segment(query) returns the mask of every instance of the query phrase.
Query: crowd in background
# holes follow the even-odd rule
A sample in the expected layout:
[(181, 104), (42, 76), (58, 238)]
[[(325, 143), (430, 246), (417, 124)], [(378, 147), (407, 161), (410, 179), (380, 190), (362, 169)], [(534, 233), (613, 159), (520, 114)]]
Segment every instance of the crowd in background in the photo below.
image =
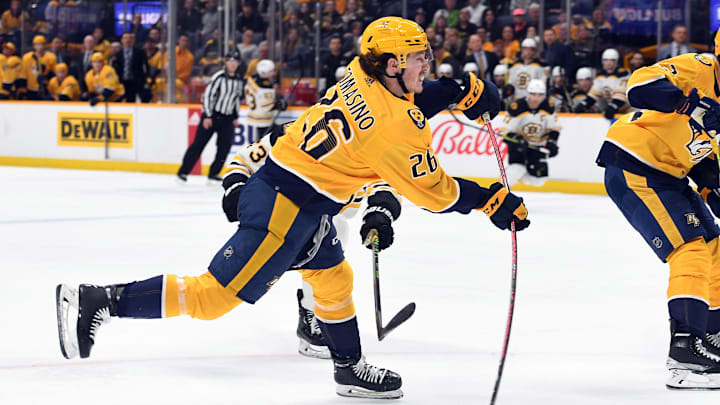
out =
[[(95, 77), (107, 78), (110, 66), (115, 74), (118, 92), (122, 85), (125, 102), (162, 102), (167, 88), (166, 78), (168, 59), (162, 18), (149, 25), (138, 12), (121, 34), (116, 36), (114, 2), (61, 0), (41, 1), (31, 8), (19, 0), (0, 1), (4, 10), (0, 17), (2, 88), (0, 98), (74, 100), (91, 98), (94, 94), (86, 78), (96, 64)], [(594, 75), (603, 71), (601, 56), (607, 48), (619, 50), (617, 65), (631, 71), (654, 61), (641, 52), (622, 45), (605, 15), (602, 2), (597, 0), (572, 1), (572, 17), (566, 15), (563, 1), (545, 1), (544, 24), (540, 24), (540, 4), (531, 1), (457, 0), (407, 0), (409, 17), (425, 28), (434, 54), (429, 77), (447, 76), (460, 80), (465, 70), (472, 70), (482, 77), (492, 79), (498, 65), (505, 65), (503, 85), (508, 84), (510, 67), (517, 62), (534, 60), (543, 67), (548, 84), (552, 86), (551, 71), (563, 74), (565, 86), (574, 86), (580, 69), (589, 67)], [(311, 1), (289, 0), (283, 2), (283, 13), (275, 16), (282, 24), (282, 40), (270, 45), (269, 0), (237, 0), (236, 30), (230, 44), (240, 52), (244, 74), (251, 76), (258, 62), (274, 54), (280, 77), (315, 77), (315, 3)], [(176, 75), (177, 102), (197, 102), (208, 77), (222, 67), (222, 53), (220, 44), (222, 17), (217, 0), (182, 0), (177, 14)], [(367, 23), (380, 16), (401, 14), (400, 2), (375, 0), (329, 0), (321, 2), (320, 35), (321, 64), (317, 93), (334, 84), (343, 73), (345, 67), (358, 52), (358, 42)], [(687, 29), (680, 26), (673, 30), (669, 45), (656, 51), (660, 58), (697, 50), (689, 46)], [(77, 90), (61, 94), (64, 80), (77, 81)], [(24, 56), (20, 52), (23, 37), (27, 48)], [(533, 54), (524, 53), (523, 48), (532, 48)]]

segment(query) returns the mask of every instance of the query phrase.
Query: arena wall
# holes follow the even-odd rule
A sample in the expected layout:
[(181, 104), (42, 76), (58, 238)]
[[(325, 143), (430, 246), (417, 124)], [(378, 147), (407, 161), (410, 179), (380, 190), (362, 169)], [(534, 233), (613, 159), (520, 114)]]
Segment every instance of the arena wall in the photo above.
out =
[[(93, 107), (82, 103), (1, 102), (0, 107), (0, 165), (106, 170), (118, 170), (157, 173), (175, 173), (198, 124), (200, 116), (200, 105), (135, 105), (110, 103), (108, 107), (109, 139), (106, 158), (105, 138), (102, 129), (106, 119), (106, 107), (103, 103)], [(605, 194), (602, 182), (602, 170), (595, 165), (595, 158), (610, 123), (599, 114), (560, 114), (560, 122), (563, 128), (558, 142), (560, 152), (558, 156), (549, 160), (551, 180), (541, 188), (519, 185), (514, 189), (589, 194)], [(486, 129), (466, 119), (462, 114), (443, 112), (432, 118), (429, 123), (433, 131), (433, 146), (440, 163), (450, 175), (471, 178), (487, 184), (500, 177), (491, 142)], [(244, 123), (244, 108), (239, 116), (241, 124), (235, 136), (232, 152), (258, 139), (256, 133)], [(206, 173), (215, 152), (214, 137), (202, 155), (200, 164), (193, 173)], [(299, 116), (303, 108), (293, 107), (278, 116), (278, 122), (289, 121)], [(493, 119), (493, 127), (499, 132), (504, 126), (504, 114)], [(501, 145), (503, 156), (507, 153), (507, 147)], [(408, 125), (415, 125), (409, 118)]]

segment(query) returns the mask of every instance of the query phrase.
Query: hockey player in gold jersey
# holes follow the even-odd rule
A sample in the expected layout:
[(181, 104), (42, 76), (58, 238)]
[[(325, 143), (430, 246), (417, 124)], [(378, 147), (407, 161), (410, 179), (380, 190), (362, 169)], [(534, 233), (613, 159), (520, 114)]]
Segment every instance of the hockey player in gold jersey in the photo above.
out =
[[(303, 266), (302, 278), (313, 286), (315, 313), (333, 359), (336, 390), (339, 395), (375, 398), (400, 398), (401, 376), (389, 370), (370, 365), (362, 355), (352, 295), (352, 272), (339, 244), (333, 242), (335, 230), (328, 220), (339, 212), (366, 185), (383, 180), (412, 202), (433, 212), (460, 212), (483, 211), (498, 228), (508, 229), (513, 220), (518, 231), (528, 227), (527, 211), (520, 197), (506, 191), (499, 182), (486, 189), (471, 181), (451, 177), (444, 172), (431, 148), (431, 131), (423, 113), (414, 103), (415, 93), (423, 92), (423, 79), (428, 70), (430, 50), (425, 33), (416, 23), (396, 17), (385, 17), (370, 23), (362, 34), (361, 55), (349, 64), (346, 77), (336, 85), (334, 92), (306, 111), (285, 129), (285, 134), (268, 150), (265, 164), (244, 185), (237, 204), (239, 226), (236, 233), (222, 245), (210, 264), (208, 272), (198, 277), (157, 276), (143, 281), (107, 286), (80, 285), (78, 289), (59, 284), (56, 291), (61, 348), (65, 357), (88, 357), (99, 327), (111, 316), (145, 318), (159, 318), (186, 314), (199, 319), (215, 319), (243, 302), (256, 303), (288, 269)], [(486, 112), (492, 117), (499, 112), (499, 97), (495, 86), (467, 73), (462, 90), (457, 84), (455, 103), (473, 121)], [(78, 319), (77, 328), (70, 329), (69, 316)]]
[(48, 82), (48, 88), (49, 98), (58, 101), (75, 101), (79, 100), (80, 92), (79, 84), (78, 83), (74, 76), (68, 74), (68, 67), (65, 63), (61, 63), (55, 66), (55, 76)]
[[(661, 261), (669, 263), (670, 273), (667, 295), (671, 327), (670, 348), (667, 363), (670, 376), (666, 384), (670, 389), (720, 389), (720, 242), (718, 238), (720, 231), (702, 197), (716, 216), (720, 216), (720, 180), (718, 173), (717, 153), (712, 153), (717, 141), (715, 135), (720, 129), (720, 111), (718, 82), (720, 70), (716, 55), (720, 52), (720, 33), (715, 40), (715, 54), (685, 54), (636, 70), (629, 79), (627, 96), (631, 106), (642, 110), (624, 115), (611, 127), (598, 157), (598, 163), (605, 168), (605, 184), (608, 194), (630, 223), (642, 236)], [(698, 185), (700, 195), (688, 185), (688, 177)]]
[(46, 41), (43, 35), (38, 35), (33, 38), (33, 51), (27, 52), (22, 59), (22, 71), (17, 84), (17, 88), (26, 90), (24, 97), (31, 100), (38, 100), (43, 98), (45, 89), (49, 75), (53, 72), (57, 61), (55, 53), (45, 51)]
[(113, 67), (105, 64), (105, 60), (101, 52), (96, 52), (91, 56), (92, 69), (87, 72), (85, 77), (86, 87), (88, 90), (88, 97), (91, 107), (102, 101), (120, 101), (124, 95), (124, 87), (120, 81)]

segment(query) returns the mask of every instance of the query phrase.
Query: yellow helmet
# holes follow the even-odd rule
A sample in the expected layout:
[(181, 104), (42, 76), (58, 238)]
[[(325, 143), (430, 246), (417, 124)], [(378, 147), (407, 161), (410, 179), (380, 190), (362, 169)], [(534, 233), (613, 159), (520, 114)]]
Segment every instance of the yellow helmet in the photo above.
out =
[(385, 54), (392, 54), (398, 59), (400, 69), (406, 68), (407, 59), (407, 55), (413, 52), (426, 51), (427, 55), (426, 57), (430, 59), (432, 55), (426, 34), (422, 28), (416, 22), (398, 17), (384, 17), (371, 22), (366, 28), (363, 33), (361, 41), (360, 54), (366, 56), (375, 56), (375, 59)]
[(63, 71), (68, 72), (68, 65), (65, 63), (60, 63), (56, 65), (54, 70), (55, 72), (56, 73), (60, 71)]
[(33, 39), (32, 43), (34, 44), (32, 45), (39, 44), (46, 44), (46, 40), (44, 36), (42, 35), (36, 35)]
[(96, 62), (100, 61), (104, 62), (105, 60), (103, 54), (100, 52), (94, 52), (91, 57), (91, 62)]

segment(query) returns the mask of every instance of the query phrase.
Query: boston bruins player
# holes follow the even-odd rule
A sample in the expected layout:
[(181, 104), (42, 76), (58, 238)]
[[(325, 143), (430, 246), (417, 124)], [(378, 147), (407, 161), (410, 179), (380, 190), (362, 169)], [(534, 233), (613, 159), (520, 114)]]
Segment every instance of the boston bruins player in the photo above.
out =
[(593, 84), (593, 72), (591, 68), (587, 67), (580, 67), (576, 73), (576, 83), (570, 95), (571, 99), (571, 112), (581, 113), (590, 112), (585, 105), (586, 100)]
[(508, 141), (508, 161), (507, 172), (508, 182), (512, 185), (521, 180), (527, 184), (535, 186), (543, 186), (548, 176), (548, 169), (547, 158), (557, 156), (559, 148), (557, 143), (561, 127), (557, 119), (555, 108), (550, 100), (546, 98), (546, 87), (543, 81), (535, 79), (527, 85), (528, 96), (520, 99), (510, 105), (505, 119), (507, 132), (504, 136)]
[(247, 78), (244, 91), (246, 100), (249, 106), (247, 120), (248, 124), (253, 126), (257, 139), (261, 138), (268, 130), (272, 123), (277, 110), (283, 110), (287, 107), (285, 100), (276, 98), (275, 64), (271, 60), (263, 59), (258, 62), (255, 74)]
[[(720, 215), (720, 197), (717, 156), (713, 151), (716, 133), (720, 130), (720, 94), (717, 86), (720, 70), (716, 57), (720, 50), (720, 33), (715, 38), (715, 54), (685, 54), (636, 70), (629, 79), (627, 95), (630, 105), (641, 110), (623, 115), (610, 128), (598, 157), (598, 163), (605, 168), (605, 186), (608, 194), (623, 214), (661, 261), (669, 263), (670, 271), (667, 299), (671, 328), (670, 347), (666, 365), (670, 373), (666, 387), (678, 389), (720, 389), (720, 255), (719, 230), (703, 198), (716, 216)], [(698, 185), (699, 194), (688, 185), (688, 177)]]
[(528, 96), (528, 86), (531, 80), (536, 79), (546, 81), (550, 73), (549, 68), (545, 63), (536, 57), (537, 51), (537, 45), (534, 39), (530, 38), (525, 38), (521, 44), (521, 58), (510, 66), (508, 73), (508, 83), (514, 87), (514, 96), (515, 100)]
[(614, 48), (609, 48), (604, 51), (602, 55), (602, 71), (597, 74), (593, 82), (591, 90), (577, 112), (586, 112), (593, 108), (603, 113), (607, 119), (613, 119), (616, 114), (627, 105), (627, 99), (625, 93), (629, 74), (624, 68), (619, 66), (619, 53)]
[[(347, 66), (347, 75), (335, 88), (334, 94), (308, 109), (293, 123), (285, 127), (285, 133), (267, 152), (266, 162), (244, 185), (237, 204), (239, 229), (218, 251), (209, 266), (209, 271), (197, 277), (158, 276), (142, 281), (106, 286), (80, 285), (78, 289), (59, 284), (56, 291), (61, 348), (65, 357), (89, 357), (99, 327), (110, 317), (159, 318), (186, 314), (199, 319), (216, 319), (243, 302), (256, 303), (290, 267), (301, 265), (303, 278), (313, 286), (316, 316), (331, 353), (338, 395), (376, 398), (400, 398), (402, 381), (397, 373), (368, 364), (362, 354), (352, 295), (352, 272), (339, 244), (333, 243), (336, 232), (330, 221), (363, 186), (383, 180), (416, 205), (437, 213), (483, 211), (497, 227), (507, 230), (513, 220), (517, 229), (522, 230), (529, 226), (526, 209), (520, 198), (509, 192), (498, 182), (485, 189), (472, 181), (448, 176), (439, 164), (431, 146), (432, 136), (427, 120), (414, 102), (415, 93), (421, 93), (431, 53), (425, 33), (417, 23), (397, 17), (385, 17), (370, 23), (362, 35), (360, 55)], [(498, 114), (499, 102), (495, 86), (469, 74), (453, 102), (473, 121), (486, 112), (492, 117)], [(68, 319), (77, 315), (77, 328), (70, 329)]]

